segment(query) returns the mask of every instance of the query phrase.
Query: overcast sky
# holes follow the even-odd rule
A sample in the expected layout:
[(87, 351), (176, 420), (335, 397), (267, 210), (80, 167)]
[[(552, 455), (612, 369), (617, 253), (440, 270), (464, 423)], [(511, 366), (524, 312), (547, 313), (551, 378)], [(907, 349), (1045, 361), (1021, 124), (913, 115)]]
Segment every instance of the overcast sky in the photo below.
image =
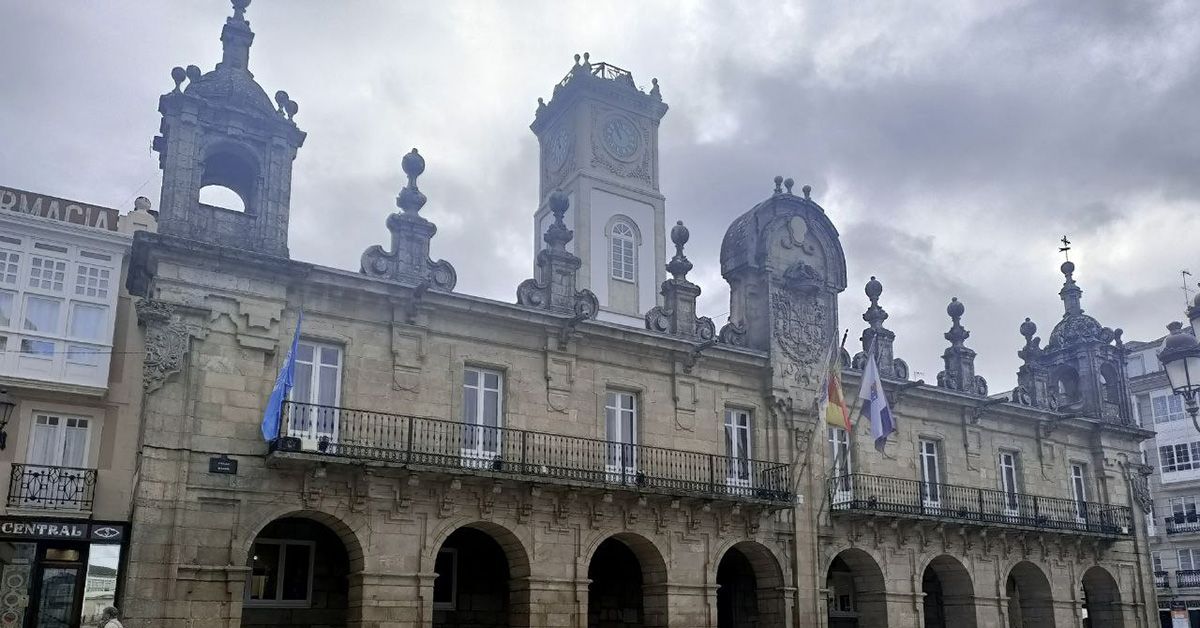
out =
[[(389, 241), (384, 222), (404, 181), (399, 158), (415, 145), (428, 160), (420, 186), (430, 199), (421, 214), (438, 225), (432, 255), (455, 264), (460, 291), (512, 302), (518, 282), (532, 275), (532, 215), (537, 206), (537, 144), (529, 129), (538, 96), (547, 98), (579, 53), (629, 69), (640, 86), (657, 77), (670, 110), (661, 125), (661, 177), (669, 224), (680, 218), (691, 228), (692, 280), (702, 285), (701, 310), (724, 324), (729, 295), (718, 268), (719, 241), (730, 221), (770, 194), (776, 173), (809, 185), (842, 234), (852, 284), (841, 299), (842, 323), (856, 340), (867, 303), (861, 287), (871, 274), (879, 277), (898, 356), (931, 383), (940, 369), (950, 296), (963, 300), (979, 367), (994, 392), (1014, 386), (1020, 321), (1031, 315), (1044, 339), (1061, 315), (1058, 238), (1068, 233), (1087, 312), (1135, 340), (1156, 337), (1184, 308), (1179, 270), (1200, 271), (1195, 239), (1200, 219), (1200, 3), (1125, 0), (933, 2), (511, 2), (256, 0), (246, 13), (256, 34), (250, 67), (269, 95), (283, 88), (301, 105), (296, 121), (309, 136), (295, 163), (290, 245), (293, 258), (354, 270), (364, 248)], [(194, 63), (207, 72), (220, 58), (219, 31), (231, 8), (225, 0), (156, 2), (47, 0), (0, 5), (0, 183), (127, 210), (137, 194), (158, 202), (159, 171), (149, 143), (158, 129), (157, 97), (171, 89), (170, 68)]]

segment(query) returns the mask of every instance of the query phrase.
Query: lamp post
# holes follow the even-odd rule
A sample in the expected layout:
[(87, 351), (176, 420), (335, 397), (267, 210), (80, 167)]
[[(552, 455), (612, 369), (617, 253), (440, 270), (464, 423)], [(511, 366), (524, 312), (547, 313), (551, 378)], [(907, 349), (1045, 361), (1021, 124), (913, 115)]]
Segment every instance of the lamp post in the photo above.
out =
[(0, 450), (3, 450), (6, 446), (7, 435), (5, 430), (16, 405), (15, 399), (4, 390), (0, 390)]
[(1191, 334), (1185, 330), (1180, 322), (1172, 322), (1168, 327), (1170, 333), (1163, 341), (1158, 357), (1166, 372), (1173, 392), (1183, 397), (1186, 409), (1196, 428), (1200, 432), (1200, 421), (1198, 417), (1200, 411), (1200, 345), (1196, 335), (1200, 332), (1200, 294), (1187, 312), (1192, 328)]

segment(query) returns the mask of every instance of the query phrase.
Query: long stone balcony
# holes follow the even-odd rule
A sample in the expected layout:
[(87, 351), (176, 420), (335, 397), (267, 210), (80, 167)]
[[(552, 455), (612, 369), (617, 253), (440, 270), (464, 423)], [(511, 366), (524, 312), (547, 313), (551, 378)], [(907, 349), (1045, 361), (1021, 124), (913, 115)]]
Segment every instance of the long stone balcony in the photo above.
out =
[(535, 431), (477, 425), (438, 419), (290, 402), (285, 402), (280, 421), (279, 437), (271, 444), (271, 456), (277, 461), (342, 461), (373, 464), (431, 472), (510, 478), (528, 482), (755, 503), (776, 507), (791, 505), (790, 465), (707, 453), (607, 441)]
[(1080, 535), (1114, 539), (1133, 535), (1132, 512), (1129, 507), (1004, 491), (863, 474), (849, 474), (828, 480), (828, 499), (834, 516), (880, 516), (1049, 533)]

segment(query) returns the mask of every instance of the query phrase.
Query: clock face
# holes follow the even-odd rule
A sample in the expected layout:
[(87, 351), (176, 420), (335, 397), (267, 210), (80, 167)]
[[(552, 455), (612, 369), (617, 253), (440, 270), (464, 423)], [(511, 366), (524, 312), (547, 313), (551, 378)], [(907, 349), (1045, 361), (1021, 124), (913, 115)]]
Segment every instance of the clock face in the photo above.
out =
[(562, 168), (566, 161), (571, 147), (571, 139), (569, 134), (560, 128), (550, 139), (547, 149), (547, 163), (551, 171), (556, 171)]
[(641, 146), (641, 137), (635, 125), (625, 117), (615, 116), (607, 120), (601, 130), (601, 135), (604, 147), (615, 158), (625, 161), (632, 159), (638, 152)]

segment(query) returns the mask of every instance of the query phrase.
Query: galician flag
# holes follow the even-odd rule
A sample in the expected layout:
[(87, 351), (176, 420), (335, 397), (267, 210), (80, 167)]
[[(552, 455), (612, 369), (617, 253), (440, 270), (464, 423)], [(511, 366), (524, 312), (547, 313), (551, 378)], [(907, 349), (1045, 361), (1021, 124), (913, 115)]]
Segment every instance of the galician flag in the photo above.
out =
[(820, 405), (821, 411), (828, 425), (851, 431), (850, 411), (846, 404), (841, 379), (841, 371), (840, 348), (834, 343), (830, 351), (824, 385), (821, 392)]
[(883, 452), (888, 436), (896, 430), (895, 420), (891, 412), (886, 398), (874, 353), (871, 351), (864, 369), (862, 381), (858, 397), (862, 402), (861, 415), (867, 417), (870, 422), (872, 435), (877, 450)]
[(282, 404), (290, 392), (294, 384), (295, 363), (303, 315), (302, 310), (298, 317), (296, 328), (291, 345), (279, 372), (265, 409), (261, 425), (261, 431), (264, 438), (267, 442), (272, 442), (278, 437), (282, 415)]

